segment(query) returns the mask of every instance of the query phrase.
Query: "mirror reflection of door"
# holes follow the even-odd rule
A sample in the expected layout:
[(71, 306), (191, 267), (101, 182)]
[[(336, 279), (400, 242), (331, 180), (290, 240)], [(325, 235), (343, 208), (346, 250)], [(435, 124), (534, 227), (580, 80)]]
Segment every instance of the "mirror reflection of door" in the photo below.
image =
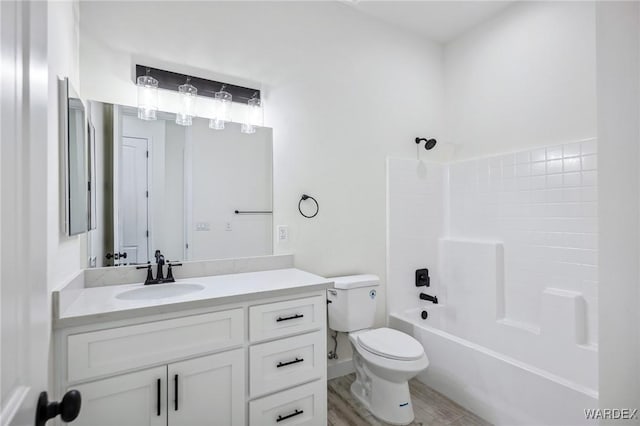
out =
[(120, 220), (118, 253), (126, 253), (127, 263), (145, 263), (149, 258), (149, 223), (148, 219), (149, 183), (149, 140), (145, 138), (137, 138), (122, 136), (120, 171), (118, 190), (120, 210)]

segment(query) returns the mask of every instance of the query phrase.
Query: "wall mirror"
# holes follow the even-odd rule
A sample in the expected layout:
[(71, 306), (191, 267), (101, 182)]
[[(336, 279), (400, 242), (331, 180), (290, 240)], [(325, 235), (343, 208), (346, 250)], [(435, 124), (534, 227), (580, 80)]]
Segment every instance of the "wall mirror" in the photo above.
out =
[(89, 177), (87, 142), (87, 129), (84, 104), (77, 93), (69, 83), (67, 78), (59, 79), (59, 96), (60, 138), (62, 146), (62, 156), (63, 162), (61, 166), (64, 176), (63, 181), (64, 207), (62, 227), (66, 235), (75, 235), (87, 232), (90, 224), (89, 215), (90, 182)]
[(156, 121), (139, 120), (136, 108), (89, 101), (89, 121), (93, 131), (92, 152), (95, 157), (89, 161), (95, 165), (95, 214), (91, 216), (96, 226), (89, 234), (89, 267), (96, 267), (155, 263), (155, 251), (160, 249), (167, 260), (199, 260), (266, 255), (272, 255), (272, 129), (261, 127), (253, 134), (240, 133), (240, 124), (227, 122), (223, 130), (209, 129), (209, 119), (194, 118), (191, 126), (176, 125), (175, 114), (158, 112)]

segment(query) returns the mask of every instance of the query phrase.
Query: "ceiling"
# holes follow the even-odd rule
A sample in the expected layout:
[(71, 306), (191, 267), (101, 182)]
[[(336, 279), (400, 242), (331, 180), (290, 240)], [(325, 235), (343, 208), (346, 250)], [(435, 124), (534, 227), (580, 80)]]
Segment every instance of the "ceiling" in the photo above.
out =
[(439, 1), (417, 0), (412, 1), (398, 0), (346, 0), (344, 3), (367, 15), (408, 31), (439, 42), (445, 43), (454, 39), (466, 31), (497, 14), (511, 4), (514, 0), (496, 1), (457, 1), (453, 0), (447, 1), (443, 0)]

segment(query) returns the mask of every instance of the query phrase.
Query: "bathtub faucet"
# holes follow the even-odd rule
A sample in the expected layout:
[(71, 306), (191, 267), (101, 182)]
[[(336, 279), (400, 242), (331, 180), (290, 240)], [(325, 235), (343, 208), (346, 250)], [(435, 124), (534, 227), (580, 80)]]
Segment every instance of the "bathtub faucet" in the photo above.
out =
[(420, 299), (429, 301), (435, 304), (438, 304), (438, 300), (437, 296), (432, 296), (425, 293), (420, 293)]

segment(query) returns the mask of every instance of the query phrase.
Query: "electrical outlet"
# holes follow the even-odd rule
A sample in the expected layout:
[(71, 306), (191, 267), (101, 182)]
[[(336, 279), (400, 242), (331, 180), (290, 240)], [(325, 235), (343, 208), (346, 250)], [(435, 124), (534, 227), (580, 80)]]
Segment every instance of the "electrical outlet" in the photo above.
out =
[(279, 225), (277, 228), (278, 237), (278, 241), (280, 242), (284, 242), (288, 241), (289, 237), (289, 233), (288, 226), (284, 225)]
[(225, 231), (232, 231), (232, 223), (230, 222), (226, 222), (225, 227)]
[(196, 231), (210, 231), (210, 223), (206, 222), (197, 222), (196, 225)]

